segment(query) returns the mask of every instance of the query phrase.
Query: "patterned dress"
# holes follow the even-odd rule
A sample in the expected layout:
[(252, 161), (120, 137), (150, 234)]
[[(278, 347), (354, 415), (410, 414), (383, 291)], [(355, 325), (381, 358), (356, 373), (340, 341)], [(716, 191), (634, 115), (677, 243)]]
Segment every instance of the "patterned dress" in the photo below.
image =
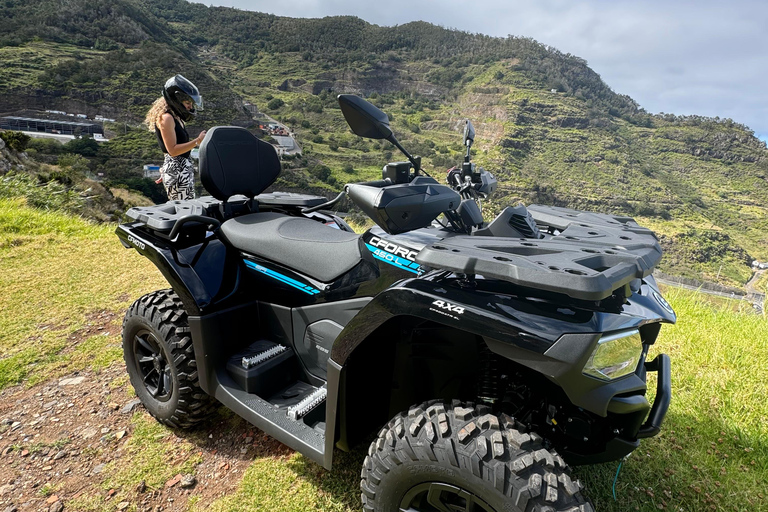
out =
[[(155, 131), (160, 148), (165, 154), (164, 162), (160, 170), (163, 184), (169, 200), (179, 200), (192, 199), (195, 197), (194, 185), (195, 182), (194, 177), (195, 168), (190, 157), (191, 152), (187, 152), (183, 154), (175, 156), (169, 155), (165, 146), (160, 130), (156, 127)], [(185, 126), (179, 120), (174, 117), (174, 126), (177, 144), (181, 144), (189, 142), (190, 138)]]
[(193, 199), (195, 196), (194, 183), (194, 174), (195, 168), (190, 158), (182, 155), (173, 157), (166, 153), (163, 165), (160, 170), (164, 186), (169, 200), (178, 200)]

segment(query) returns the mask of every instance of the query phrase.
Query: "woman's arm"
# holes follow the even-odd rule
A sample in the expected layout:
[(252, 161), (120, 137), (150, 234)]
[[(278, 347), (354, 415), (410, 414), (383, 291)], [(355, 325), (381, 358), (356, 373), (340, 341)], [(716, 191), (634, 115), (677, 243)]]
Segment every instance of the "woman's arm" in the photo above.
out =
[(159, 127), (163, 142), (169, 155), (173, 156), (177, 156), (192, 150), (195, 147), (201, 143), (206, 134), (205, 130), (200, 133), (197, 138), (185, 143), (177, 144), (173, 115), (166, 113), (161, 116)]

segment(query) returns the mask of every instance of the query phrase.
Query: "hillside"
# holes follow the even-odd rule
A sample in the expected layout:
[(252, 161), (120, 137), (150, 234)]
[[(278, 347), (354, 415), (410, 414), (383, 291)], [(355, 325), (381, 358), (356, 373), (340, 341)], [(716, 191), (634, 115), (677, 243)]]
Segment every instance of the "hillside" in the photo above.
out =
[(752, 259), (768, 260), (768, 191), (768, 150), (749, 128), (729, 120), (647, 114), (629, 97), (613, 92), (584, 60), (524, 37), (495, 38), (449, 30), (418, 21), (397, 27), (379, 27), (352, 17), (294, 19), (172, 0), (151, 3), (138, 0), (74, 0), (66, 13), (51, 0), (33, 3), (7, 2), (0, 10), (0, 62), (0, 113), (25, 108), (59, 108), (113, 116), (123, 124), (112, 128), (116, 137), (88, 160), (91, 169), (123, 183), (148, 159), (159, 154), (149, 133), (128, 128), (137, 124), (165, 78), (177, 71), (194, 80), (203, 91), (207, 107), (193, 127), (194, 131), (216, 124), (253, 124), (242, 107), (244, 100), (295, 129), (305, 156), (285, 162), (286, 169), (278, 185), (295, 189), (326, 189), (329, 196), (345, 182), (374, 177), (387, 160), (402, 158), (386, 143), (359, 139), (348, 131), (335, 102), (335, 94), (349, 92), (363, 95), (390, 114), (398, 137), (407, 149), (424, 157), (427, 168), (438, 172), (461, 161), (460, 124), (469, 117), (477, 127), (477, 162), (499, 175), (500, 191), (486, 206), (488, 216), (515, 202), (552, 204), (632, 215), (659, 232), (667, 253), (661, 267), (665, 272), (741, 286), (749, 279)]

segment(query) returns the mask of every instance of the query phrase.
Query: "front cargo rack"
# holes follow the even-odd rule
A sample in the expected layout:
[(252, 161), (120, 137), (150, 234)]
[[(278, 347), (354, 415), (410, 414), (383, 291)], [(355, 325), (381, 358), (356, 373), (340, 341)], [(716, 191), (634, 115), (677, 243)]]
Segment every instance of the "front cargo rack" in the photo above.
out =
[(487, 279), (499, 279), (526, 287), (563, 294), (578, 299), (599, 301), (606, 298), (631, 281), (649, 275), (661, 259), (662, 251), (654, 232), (640, 226), (631, 217), (615, 216), (540, 205), (530, 205), (528, 210), (545, 237), (540, 239), (470, 236), (459, 236), (442, 239), (427, 246), (418, 253), (416, 261), (429, 267), (449, 270), (461, 274), (481, 275)]

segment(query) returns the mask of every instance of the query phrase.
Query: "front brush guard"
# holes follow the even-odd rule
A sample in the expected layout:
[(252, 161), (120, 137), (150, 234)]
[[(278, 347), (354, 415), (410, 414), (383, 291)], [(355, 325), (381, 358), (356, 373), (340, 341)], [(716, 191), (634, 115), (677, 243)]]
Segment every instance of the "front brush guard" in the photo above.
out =
[(648, 417), (637, 433), (637, 439), (652, 437), (658, 434), (669, 407), (671, 399), (671, 380), (670, 359), (668, 355), (664, 354), (659, 354), (653, 361), (645, 363), (645, 369), (649, 372), (658, 372), (656, 394), (654, 402)]

